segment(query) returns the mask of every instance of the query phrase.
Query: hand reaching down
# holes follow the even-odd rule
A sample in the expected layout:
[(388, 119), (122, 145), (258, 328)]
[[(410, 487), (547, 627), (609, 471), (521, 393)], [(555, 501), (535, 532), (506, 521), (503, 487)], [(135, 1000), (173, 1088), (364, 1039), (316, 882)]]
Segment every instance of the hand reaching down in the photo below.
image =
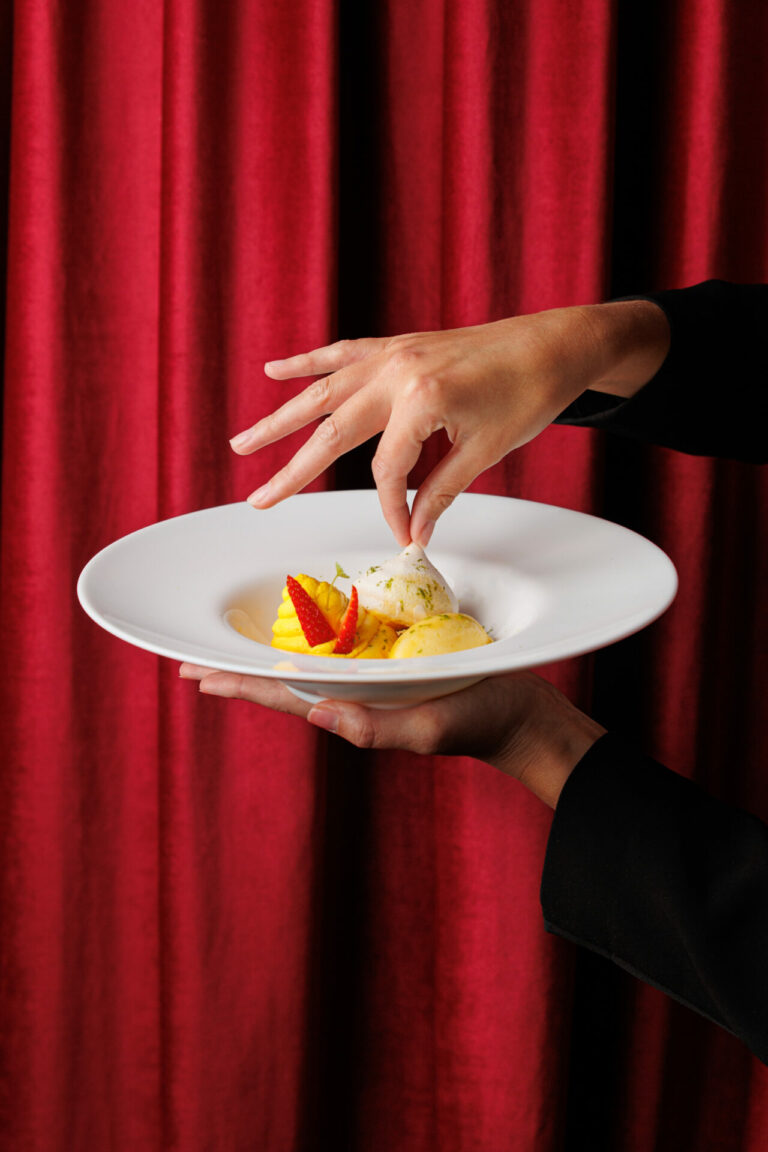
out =
[[(266, 365), (267, 374), (277, 380), (316, 375), (322, 377), (230, 442), (237, 453), (247, 455), (321, 418), (320, 422), (303, 446), (269, 482), (248, 498), (256, 508), (268, 508), (303, 488), (344, 453), (382, 432), (372, 467), (384, 515), (401, 547), (411, 540), (426, 546), (439, 515), (480, 473), (538, 434), (587, 388), (597, 388), (628, 396), (654, 374), (667, 352), (667, 322), (659, 307), (647, 301), (629, 301), (559, 309), (472, 327), (383, 338), (348, 340)], [(444, 428), (452, 447), (421, 484), (410, 513), (406, 501), (407, 478), (430, 434)]]

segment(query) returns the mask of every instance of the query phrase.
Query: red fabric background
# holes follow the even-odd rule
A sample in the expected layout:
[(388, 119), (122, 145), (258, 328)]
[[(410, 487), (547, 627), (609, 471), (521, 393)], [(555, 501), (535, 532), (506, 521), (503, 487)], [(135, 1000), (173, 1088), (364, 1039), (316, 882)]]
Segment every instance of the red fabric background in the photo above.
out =
[[(104, 544), (158, 519), (246, 496), (288, 455), (284, 444), (239, 461), (225, 442), (293, 390), (263, 377), (262, 362), (346, 336), (468, 324), (520, 312), (719, 276), (750, 281), (768, 277), (768, 9), (761, 3), (565, 0), (412, 0), (373, 7), (344, 2), (19, 0), (2, 8), (2, 139), (9, 188), (2, 500), (2, 768), (0, 794), (2, 948), (0, 1141), (15, 1152), (306, 1150), (453, 1152), (611, 1147), (629, 1151), (763, 1149), (768, 1141), (768, 1073), (731, 1037), (605, 963), (544, 934), (537, 892), (550, 814), (510, 780), (475, 762), (362, 753), (247, 704), (200, 698), (171, 665), (103, 634), (80, 610), (73, 591), (78, 570)], [(753, 468), (616, 443), (576, 429), (554, 428), (479, 479), (475, 487), (602, 513), (647, 533), (672, 555), (682, 578), (677, 604), (648, 631), (595, 657), (549, 670), (571, 696), (677, 769), (768, 817), (768, 790), (760, 763), (759, 587), (765, 576), (765, 482)], [(369, 485), (368, 448), (339, 463), (328, 485)]]

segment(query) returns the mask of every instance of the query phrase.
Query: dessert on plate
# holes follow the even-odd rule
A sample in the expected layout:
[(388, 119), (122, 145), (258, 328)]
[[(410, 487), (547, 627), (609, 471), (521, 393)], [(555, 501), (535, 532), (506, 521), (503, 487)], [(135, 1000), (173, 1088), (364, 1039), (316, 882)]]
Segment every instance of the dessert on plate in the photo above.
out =
[(407, 658), (451, 653), (490, 643), (491, 637), (474, 618), (458, 611), (458, 601), (445, 579), (431, 563), (420, 546), (412, 544), (391, 560), (367, 569), (352, 587), (349, 597), (335, 585), (335, 579), (345, 575), (337, 563), (337, 577), (329, 583), (305, 574), (287, 577), (276, 619), (272, 627), (272, 647), (297, 653), (358, 658)]
[(419, 545), (411, 543), (401, 553), (380, 565), (373, 566), (358, 578), (357, 587), (361, 602), (371, 611), (397, 628), (405, 628), (417, 622), (442, 613), (458, 613), (458, 600), (439, 571), (432, 565)]

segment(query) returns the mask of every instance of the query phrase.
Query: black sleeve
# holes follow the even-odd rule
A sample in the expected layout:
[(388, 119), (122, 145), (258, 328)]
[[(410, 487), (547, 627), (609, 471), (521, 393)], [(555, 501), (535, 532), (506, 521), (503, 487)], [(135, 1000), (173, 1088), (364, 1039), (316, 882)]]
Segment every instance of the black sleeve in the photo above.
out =
[(768, 386), (768, 285), (740, 285), (714, 279), (689, 288), (670, 290), (633, 298), (653, 300), (667, 315), (671, 333), (670, 349), (661, 370), (636, 395), (626, 400), (589, 390), (561, 414), (557, 422), (605, 429), (620, 435), (698, 455), (720, 456), (756, 463), (766, 461), (766, 439), (763, 413)]
[(540, 891), (546, 928), (603, 955), (739, 1036), (764, 1063), (768, 1063), (768, 827), (752, 815), (714, 800), (694, 783), (653, 761), (609, 734), (599, 740), (575, 768), (562, 790), (549, 839)]

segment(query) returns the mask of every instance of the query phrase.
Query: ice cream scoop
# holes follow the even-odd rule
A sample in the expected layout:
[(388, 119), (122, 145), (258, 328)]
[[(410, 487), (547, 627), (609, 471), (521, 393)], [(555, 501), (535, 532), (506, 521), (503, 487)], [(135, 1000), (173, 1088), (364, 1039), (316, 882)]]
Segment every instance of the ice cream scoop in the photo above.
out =
[(479, 622), (469, 615), (457, 613), (442, 613), (415, 623), (400, 633), (389, 654), (393, 658), (401, 658), (439, 655), (461, 651), (491, 643), (491, 638)]
[(361, 605), (394, 627), (406, 627), (441, 613), (455, 613), (458, 608), (458, 601), (442, 574), (432, 565), (419, 545), (412, 543), (396, 556), (380, 565), (375, 565), (360, 575), (356, 582)]

